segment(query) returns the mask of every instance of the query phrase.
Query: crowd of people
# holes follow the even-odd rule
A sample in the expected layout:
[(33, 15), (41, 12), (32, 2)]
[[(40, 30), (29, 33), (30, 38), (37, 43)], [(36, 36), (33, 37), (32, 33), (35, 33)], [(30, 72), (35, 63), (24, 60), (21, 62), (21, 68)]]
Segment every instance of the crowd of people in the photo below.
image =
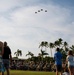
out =
[(25, 70), (38, 71), (55, 71), (55, 68), (54, 63), (49, 62), (45, 61), (47, 62), (39, 61), (41, 62), (37, 61), (38, 62), (30, 61), (24, 61), (18, 60), (20, 61), (13, 61), (11, 65), (10, 64), (10, 69), (21, 70)]
[[(15, 61), (12, 61), (11, 49), (10, 48), (7, 44), (7, 42), (4, 42), (4, 43), (0, 41), (0, 74), (3, 75), (4, 75), (5, 69), (7, 71), (7, 75), (10, 75), (9, 70), (10, 69), (20, 70), (24, 70), (39, 71), (52, 71), (56, 72), (56, 75), (59, 75), (59, 71), (60, 73), (60, 75), (70, 75), (74, 75), (74, 56), (72, 50), (69, 50), (66, 58), (65, 62), (62, 61), (62, 58), (63, 56), (60, 51), (60, 48), (56, 48), (56, 53), (54, 54), (54, 58), (55, 62), (49, 62), (45, 61), (47, 62), (41, 61), (36, 61), (38, 62), (30, 61), (17, 61), (19, 62)], [(11, 65), (10, 63), (11, 61)]]

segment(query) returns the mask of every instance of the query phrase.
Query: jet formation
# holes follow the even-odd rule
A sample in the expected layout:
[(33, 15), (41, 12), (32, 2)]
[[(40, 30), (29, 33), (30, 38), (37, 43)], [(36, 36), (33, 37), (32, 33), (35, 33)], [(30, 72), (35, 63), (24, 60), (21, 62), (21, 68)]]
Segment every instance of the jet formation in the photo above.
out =
[(42, 11), (47, 12), (47, 10), (39, 9), (41, 10), (36, 11), (35, 14), (37, 14), (37, 13)]

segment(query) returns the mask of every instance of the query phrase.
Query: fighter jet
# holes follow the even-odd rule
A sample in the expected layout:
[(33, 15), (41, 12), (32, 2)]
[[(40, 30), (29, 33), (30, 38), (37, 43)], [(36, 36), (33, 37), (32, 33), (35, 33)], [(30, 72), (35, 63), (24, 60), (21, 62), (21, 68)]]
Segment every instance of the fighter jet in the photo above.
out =
[(44, 11), (47, 12), (47, 10)]
[(37, 11), (40, 12), (40, 10)]
[(40, 10), (43, 11), (43, 9)]
[(34, 13), (37, 14), (37, 12)]

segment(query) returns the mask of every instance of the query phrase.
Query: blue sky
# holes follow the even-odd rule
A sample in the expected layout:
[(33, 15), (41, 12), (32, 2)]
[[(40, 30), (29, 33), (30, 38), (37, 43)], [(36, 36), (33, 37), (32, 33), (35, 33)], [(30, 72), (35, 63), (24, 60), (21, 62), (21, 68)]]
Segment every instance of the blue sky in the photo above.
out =
[[(4, 0), (0, 0), (0, 40), (4, 42), (5, 41), (7, 41), (12, 51), (12, 56), (15, 56), (14, 53), (18, 49), (22, 50), (22, 54), (23, 54), (21, 58), (28, 58), (25, 55), (30, 51), (35, 54), (36, 57), (40, 51), (40, 49), (38, 47), (41, 41), (44, 41), (53, 42), (59, 38), (62, 38), (64, 42), (65, 41), (66, 41), (70, 44), (68, 45), (73, 45), (74, 43), (74, 32), (73, 34), (74, 30), (74, 0)], [(50, 49), (47, 50), (47, 51), (49, 54), (50, 57)], [(41, 10), (42, 9), (44, 10), (39, 12), (37, 11), (40, 10)], [(35, 12), (37, 12), (39, 13), (35, 14)], [(47, 10), (47, 12), (44, 11)], [(54, 50), (53, 53), (54, 55)]]

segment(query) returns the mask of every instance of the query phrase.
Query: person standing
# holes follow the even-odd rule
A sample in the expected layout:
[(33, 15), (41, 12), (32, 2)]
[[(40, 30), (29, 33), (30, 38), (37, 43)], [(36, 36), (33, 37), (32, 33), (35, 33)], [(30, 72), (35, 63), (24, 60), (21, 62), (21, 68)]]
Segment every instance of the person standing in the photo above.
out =
[(56, 48), (56, 53), (54, 55), (55, 64), (56, 68), (56, 75), (58, 75), (60, 71), (60, 75), (62, 75), (62, 55), (59, 48)]
[[(2, 57), (4, 66), (7, 72), (7, 75), (10, 75), (9, 70), (9, 62), (12, 61), (11, 49), (10, 48), (7, 44), (6, 40), (4, 43), (4, 52)], [(4, 75), (4, 72), (2, 72), (2, 75)]]
[(66, 60), (68, 63), (68, 67), (69, 73), (70, 75), (74, 75), (74, 58), (73, 53), (70, 49), (68, 52), (68, 54)]

